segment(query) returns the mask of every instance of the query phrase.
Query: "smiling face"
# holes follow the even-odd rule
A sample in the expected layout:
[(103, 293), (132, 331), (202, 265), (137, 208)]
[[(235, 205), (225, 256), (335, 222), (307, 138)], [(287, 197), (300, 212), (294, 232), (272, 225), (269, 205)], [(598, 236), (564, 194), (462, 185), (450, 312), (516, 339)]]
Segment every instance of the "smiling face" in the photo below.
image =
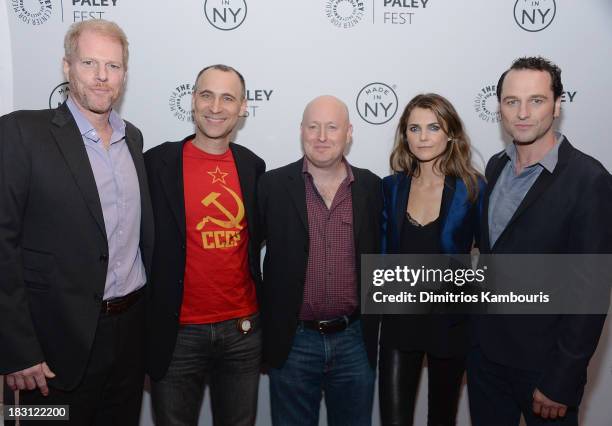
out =
[(554, 136), (552, 127), (554, 119), (559, 116), (561, 100), (560, 96), (555, 102), (551, 84), (551, 78), (548, 72), (526, 69), (512, 70), (506, 75), (501, 92), (500, 109), (503, 125), (505, 129), (513, 138), (516, 143), (523, 144), (536, 143), (543, 140), (554, 141)]
[(440, 156), (446, 149), (449, 142), (449, 138), (442, 125), (432, 110), (418, 107), (416, 107), (410, 112), (407, 123), (406, 136), (410, 152), (421, 162), (425, 162), (430, 161)]
[(315, 167), (321, 169), (329, 169), (339, 165), (350, 143), (352, 134), (352, 126), (349, 121), (348, 111), (344, 103), (332, 96), (321, 96), (310, 102), (305, 109), (301, 126), (301, 140), (306, 160)]
[(93, 115), (108, 114), (117, 100), (121, 95), (126, 75), (125, 66), (123, 62), (123, 48), (119, 41), (111, 37), (92, 31), (84, 31), (79, 37), (75, 54), (63, 60), (63, 69), (65, 77), (69, 82), (70, 95), (74, 101), (86, 115)]
[(209, 69), (200, 75), (192, 97), (192, 103), (193, 115), (196, 126), (196, 137), (210, 143), (229, 144), (229, 136), (236, 126), (239, 118), (246, 110), (246, 100), (243, 96), (243, 89), (239, 78), (233, 71), (224, 71), (217, 69)]

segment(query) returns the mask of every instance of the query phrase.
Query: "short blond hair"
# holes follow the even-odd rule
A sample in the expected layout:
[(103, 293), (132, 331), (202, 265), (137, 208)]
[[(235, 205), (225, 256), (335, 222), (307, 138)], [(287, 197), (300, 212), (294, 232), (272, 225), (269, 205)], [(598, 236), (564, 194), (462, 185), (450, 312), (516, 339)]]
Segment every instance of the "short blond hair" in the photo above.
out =
[(124, 32), (116, 23), (102, 19), (95, 19), (77, 22), (71, 25), (66, 34), (64, 40), (65, 58), (68, 60), (72, 59), (77, 51), (79, 38), (84, 32), (89, 31), (112, 38), (120, 43), (122, 47), (123, 57), (123, 67), (127, 70), (129, 55), (128, 45), (129, 45), (127, 38)]

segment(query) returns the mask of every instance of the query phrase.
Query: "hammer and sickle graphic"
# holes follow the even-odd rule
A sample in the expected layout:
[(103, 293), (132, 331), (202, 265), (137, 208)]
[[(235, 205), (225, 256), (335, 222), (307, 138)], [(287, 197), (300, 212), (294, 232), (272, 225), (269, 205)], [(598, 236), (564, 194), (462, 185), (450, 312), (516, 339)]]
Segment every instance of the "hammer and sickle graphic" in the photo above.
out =
[(243, 229), (240, 223), (244, 217), (245, 212), (243, 203), (237, 194), (233, 190), (226, 186), (221, 184), (221, 185), (232, 197), (235, 200), (239, 210), (235, 216), (220, 203), (217, 199), (221, 194), (217, 192), (211, 192), (201, 201), (203, 205), (207, 207), (212, 204), (229, 220), (225, 221), (209, 216), (204, 217), (197, 225), (196, 228), (199, 232), (209, 221), (223, 228), (230, 229), (232, 228)]

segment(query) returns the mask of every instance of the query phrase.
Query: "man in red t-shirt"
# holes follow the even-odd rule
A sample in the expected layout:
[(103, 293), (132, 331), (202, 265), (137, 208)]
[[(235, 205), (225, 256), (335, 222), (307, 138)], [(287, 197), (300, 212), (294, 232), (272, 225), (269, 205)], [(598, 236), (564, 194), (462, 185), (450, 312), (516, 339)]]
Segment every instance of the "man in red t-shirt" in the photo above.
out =
[(259, 255), (261, 239), (258, 235), (255, 193), (258, 179), (265, 170), (265, 162), (246, 148), (230, 142), (230, 137), (246, 110), (246, 91), (243, 76), (233, 68), (223, 65), (213, 65), (203, 69), (197, 76), (192, 98), (192, 104), (195, 133), (179, 142), (167, 142), (148, 151), (145, 156), (154, 211), (156, 236), (148, 313), (148, 371), (152, 381), (152, 401), (157, 425), (197, 424), (206, 382), (210, 385), (214, 422), (230, 425), (251, 425), (255, 423), (262, 342), (258, 312), (257, 289), (260, 285)]

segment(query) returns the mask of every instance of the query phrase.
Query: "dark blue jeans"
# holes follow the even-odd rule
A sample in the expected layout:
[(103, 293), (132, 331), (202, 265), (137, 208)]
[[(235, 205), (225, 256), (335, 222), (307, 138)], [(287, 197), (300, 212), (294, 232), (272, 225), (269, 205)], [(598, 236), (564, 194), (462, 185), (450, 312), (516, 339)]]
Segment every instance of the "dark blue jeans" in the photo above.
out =
[(486, 358), (478, 348), (474, 348), (469, 355), (467, 367), (467, 379), (471, 418), (473, 426), (518, 426), (522, 412), (528, 426), (536, 425), (549, 426), (578, 426), (578, 409), (569, 407), (565, 418), (553, 420), (540, 418), (532, 412), (533, 394), (541, 374), (540, 372), (524, 370), (498, 364)]
[(214, 425), (241, 426), (249, 426), (255, 423), (261, 360), (261, 329), (259, 316), (255, 314), (252, 318), (253, 329), (245, 335), (238, 331), (235, 319), (211, 324), (184, 325), (180, 327), (172, 360), (166, 375), (160, 381), (151, 383), (151, 394), (156, 426), (168, 426), (197, 425), (206, 382), (210, 384), (211, 402)]
[(269, 369), (272, 423), (276, 426), (318, 426), (320, 402), (324, 395), (327, 411), (327, 422), (329, 426), (364, 426), (371, 425), (375, 371), (369, 364), (362, 336), (360, 321), (356, 321), (345, 330), (334, 334), (322, 335), (317, 331), (298, 326), (289, 357), (281, 369)]

